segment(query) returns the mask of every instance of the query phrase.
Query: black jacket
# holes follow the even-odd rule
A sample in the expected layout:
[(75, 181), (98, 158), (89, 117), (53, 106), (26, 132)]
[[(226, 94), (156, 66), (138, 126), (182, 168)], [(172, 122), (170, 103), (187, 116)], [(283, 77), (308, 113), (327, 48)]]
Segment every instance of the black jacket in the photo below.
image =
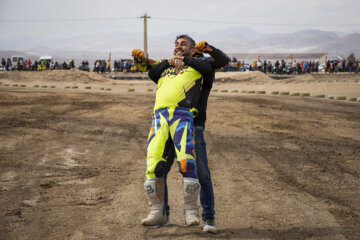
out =
[(197, 107), (198, 111), (198, 115), (194, 120), (195, 126), (205, 126), (206, 116), (206, 112), (208, 99), (215, 77), (215, 69), (223, 67), (229, 63), (230, 59), (227, 55), (220, 50), (210, 45), (210, 47), (214, 50), (212, 51), (207, 53), (209, 53), (211, 57), (207, 58), (201, 58), (204, 60), (210, 63), (213, 69), (212, 74), (209, 79), (204, 80), (204, 82), (199, 101)]

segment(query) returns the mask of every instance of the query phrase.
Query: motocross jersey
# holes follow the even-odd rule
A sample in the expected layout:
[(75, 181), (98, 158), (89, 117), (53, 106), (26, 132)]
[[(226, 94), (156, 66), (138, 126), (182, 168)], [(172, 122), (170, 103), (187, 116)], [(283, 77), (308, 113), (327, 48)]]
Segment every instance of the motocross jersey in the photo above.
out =
[(158, 81), (158, 88), (156, 94), (156, 100), (154, 110), (166, 107), (184, 107), (191, 108), (195, 107), (198, 101), (200, 95), (203, 78), (201, 74), (196, 70), (188, 66), (178, 71), (174, 68), (169, 68), (164, 71)]
[(199, 100), (204, 77), (208, 79), (208, 75), (211, 74), (211, 66), (208, 62), (196, 59), (184, 57), (185, 67), (177, 71), (174, 67), (170, 67), (168, 61), (166, 60), (157, 65), (149, 72), (149, 76), (158, 86), (154, 110), (166, 107), (172, 108), (176, 107), (195, 108)]

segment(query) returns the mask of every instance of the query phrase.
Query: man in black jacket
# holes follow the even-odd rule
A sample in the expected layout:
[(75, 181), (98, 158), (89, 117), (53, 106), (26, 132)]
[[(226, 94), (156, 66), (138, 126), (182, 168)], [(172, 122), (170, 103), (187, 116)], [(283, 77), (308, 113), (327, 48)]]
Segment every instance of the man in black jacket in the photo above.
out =
[[(195, 56), (202, 60), (210, 63), (213, 68), (208, 80), (204, 78), (204, 82), (197, 107), (198, 111), (198, 116), (194, 119), (195, 131), (195, 142), (196, 160), (199, 182), (201, 186), (200, 195), (200, 200), (203, 210), (202, 215), (202, 219), (204, 222), (204, 226), (203, 230), (206, 232), (216, 233), (214, 201), (214, 195), (212, 182), (209, 168), (208, 167), (208, 163), (206, 147), (206, 143), (204, 138), (204, 134), (206, 118), (206, 112), (208, 99), (215, 76), (215, 69), (223, 67), (228, 64), (230, 60), (227, 55), (220, 50), (210, 45), (205, 40), (197, 43), (195, 48), (196, 52)], [(166, 181), (167, 175), (175, 158), (174, 148), (170, 148), (166, 161), (165, 168), (165, 210), (167, 215), (169, 216), (170, 208), (168, 204), (168, 194)], [(212, 57), (205, 58), (202, 53), (207, 53)]]

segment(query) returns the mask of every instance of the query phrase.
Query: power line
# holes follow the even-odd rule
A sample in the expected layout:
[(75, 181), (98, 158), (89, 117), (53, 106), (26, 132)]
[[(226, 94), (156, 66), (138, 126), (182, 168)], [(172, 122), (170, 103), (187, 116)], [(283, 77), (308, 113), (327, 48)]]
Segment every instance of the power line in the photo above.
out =
[[(201, 19), (173, 18), (159, 17), (151, 17), (155, 20), (163, 20), (170, 21), (200, 23), (223, 24), (248, 25), (267, 26), (292, 26), (299, 27), (303, 26), (310, 27), (356, 27), (360, 26), (360, 24), (356, 23), (343, 24), (333, 23), (328, 24), (306, 23), (282, 23), (260, 22), (253, 22), (231, 21), (216, 20), (206, 19), (207, 20)], [(46, 19), (0, 19), (0, 22), (76, 22), (97, 21), (112, 21), (131, 20), (135, 20), (140, 17), (108, 17), (106, 18), (68, 18)]]
[(229, 21), (220, 21), (212, 20), (194, 19), (174, 18), (154, 17), (152, 19), (156, 19), (172, 21), (194, 22), (205, 23), (226, 24), (250, 25), (254, 25), (275, 26), (321, 26), (325, 27), (331, 26), (329, 27), (336, 26), (342, 27), (351, 26), (360, 26), (360, 24), (356, 24), (352, 23), (348, 24), (319, 24), (293, 23), (275, 23), (265, 22), (267, 23), (261, 22), (249, 22)]
[(108, 21), (127, 20), (131, 19), (135, 20), (137, 18), (135, 17), (112, 17), (110, 18), (72, 18), (54, 19), (0, 19), (0, 22), (75, 22), (80, 21), (78, 22), (93, 21)]

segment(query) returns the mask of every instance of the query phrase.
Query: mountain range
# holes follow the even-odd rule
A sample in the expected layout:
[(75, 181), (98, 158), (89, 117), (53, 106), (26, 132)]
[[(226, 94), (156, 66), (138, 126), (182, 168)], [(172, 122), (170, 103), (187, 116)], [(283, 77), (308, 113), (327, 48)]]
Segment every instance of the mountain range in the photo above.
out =
[[(279, 52), (292, 53), (304, 53), (327, 52), (329, 56), (341, 55), (346, 57), (348, 54), (353, 53), (358, 57), (360, 54), (360, 33), (345, 34), (341, 34), (333, 32), (316, 30), (307, 30), (290, 33), (278, 33), (266, 34), (258, 32), (246, 27), (233, 27), (211, 32), (205, 34), (187, 33), (197, 41), (205, 40), (216, 47), (221, 48), (224, 52), (239, 53), (275, 53)], [(38, 38), (40, 37), (27, 36), (20, 38), (9, 39), (2, 36), (0, 39), (0, 57), (8, 57), (15, 54), (20, 54), (31, 58), (35, 58), (42, 55), (50, 55), (60, 60), (63, 59), (107, 59), (110, 52), (112, 55), (112, 59), (127, 58), (131, 58), (131, 50), (135, 48), (143, 49), (143, 33), (136, 33), (115, 31), (107, 34), (90, 34), (74, 37), (65, 37), (61, 39), (54, 39), (50, 37)], [(181, 33), (157, 34), (150, 33), (148, 37), (148, 51), (151, 58), (167, 58), (171, 56), (175, 38), (175, 36)]]

